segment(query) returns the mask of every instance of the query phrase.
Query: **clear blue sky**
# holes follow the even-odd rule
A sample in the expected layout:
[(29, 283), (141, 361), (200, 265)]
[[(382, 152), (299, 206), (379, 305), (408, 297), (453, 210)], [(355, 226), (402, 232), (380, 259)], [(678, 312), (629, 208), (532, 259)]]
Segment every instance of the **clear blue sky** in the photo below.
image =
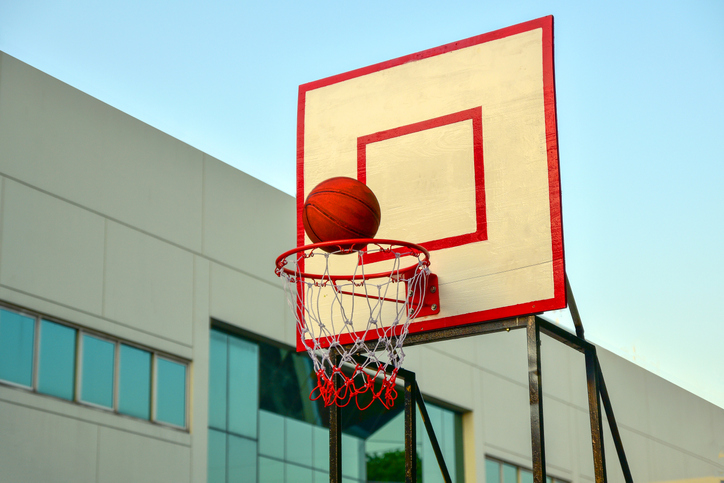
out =
[[(348, 2), (334, 1), (284, 2), (109, 0), (3, 0), (0, 4), (0, 49), (35, 67), (290, 194), (294, 194), (297, 90), (300, 84), (547, 15), (555, 16), (555, 54), (565, 242), (567, 269), (589, 339), (724, 407), (724, 187), (724, 3), (720, 0), (674, 1), (492, 1), (440, 2), (380, 1)], [(571, 326), (564, 312), (549, 316)]]

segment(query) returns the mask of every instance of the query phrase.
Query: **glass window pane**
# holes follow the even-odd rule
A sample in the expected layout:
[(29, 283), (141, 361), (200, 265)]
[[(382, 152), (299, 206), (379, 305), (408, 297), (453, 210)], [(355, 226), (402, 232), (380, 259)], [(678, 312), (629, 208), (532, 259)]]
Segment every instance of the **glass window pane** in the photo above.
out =
[[(379, 423), (374, 429), (374, 431), (366, 440), (366, 452), (369, 454), (383, 454), (389, 452), (400, 450), (404, 450), (405, 446), (404, 439), (404, 412), (400, 411), (380, 427)], [(419, 446), (427, 434), (423, 425), (418, 422), (417, 429), (417, 443), (419, 452)], [(419, 410), (417, 412), (419, 417)]]
[(274, 457), (280, 459), (284, 459), (284, 452), (285, 430), (284, 417), (276, 414), (265, 411), (259, 411), (259, 453), (266, 456)]
[(257, 445), (256, 441), (231, 435), (228, 435), (228, 483), (255, 483), (257, 470)]
[(226, 483), (226, 456), (227, 452), (226, 441), (226, 434), (222, 432), (209, 429), (208, 434), (208, 461), (207, 465), (208, 483)]
[(365, 458), (364, 451), (364, 442), (357, 438), (346, 434), (342, 434), (342, 466), (343, 476), (346, 476), (357, 479), (363, 479)]
[(280, 461), (260, 456), (258, 460), (259, 481), (265, 483), (279, 483), (284, 481), (284, 463)]
[(511, 465), (503, 463), (502, 465), (502, 469), (503, 483), (517, 483), (517, 468)]
[[(311, 359), (307, 353), (297, 353), (293, 350), (287, 350), (265, 344), (259, 344), (259, 359), (261, 382), (259, 389), (259, 402), (260, 408), (274, 413), (315, 424), (321, 425), (327, 413), (321, 398), (314, 401), (310, 400), (309, 395), (317, 384), (317, 380)], [(315, 397), (319, 396), (318, 390)]]
[(121, 344), (120, 349), (119, 406), (119, 412), (140, 418), (150, 419), (151, 377), (151, 353), (147, 351)]
[(32, 387), (33, 360), (34, 352), (35, 319), (0, 308), (0, 379), (30, 387)]
[[(456, 437), (455, 432), (457, 415), (453, 412), (427, 403), (426, 408), (430, 417), (436, 437), (446, 463), (452, 481), (456, 481), (458, 461), (462, 454), (456, 454)], [(431, 443), (424, 425), (421, 420), (418, 420), (417, 430), (422, 443), (422, 451), (421, 455), (422, 463), (423, 480), (429, 483), (443, 482), (443, 478)]]
[(534, 480), (532, 472), (524, 469), (520, 469), (520, 483), (534, 483)]
[(115, 344), (86, 334), (82, 340), (82, 368), (81, 397), (83, 401), (111, 408), (113, 407), (114, 363), (114, 356)]
[[(455, 451), (455, 413), (445, 409), (441, 409), (441, 424), (442, 430), (441, 432), (443, 440), (440, 444), (445, 459), (451, 462), (451, 471), (455, 469), (452, 463), (454, 461)], [(452, 473), (451, 476), (452, 480), (455, 481), (455, 477)]]
[(209, 426), (223, 430), (227, 430), (227, 388), (228, 336), (217, 331), (211, 331), (210, 342), (209, 369)]
[(313, 483), (313, 471), (311, 468), (299, 466), (292, 464), (286, 464), (286, 483)]
[(320, 470), (328, 471), (329, 467), (329, 430), (323, 427), (315, 426), (313, 428), (313, 467)]
[(496, 461), (495, 461), (486, 458), (485, 463), (486, 479), (486, 483), (500, 483), (501, 479), (500, 472), (500, 464)]
[(314, 469), (313, 474), (313, 479), (314, 483), (328, 483), (330, 480), (329, 473)]
[(228, 396), (229, 413), (228, 418), (228, 430), (234, 433), (256, 439), (257, 435), (258, 385), (258, 345), (237, 338), (229, 337)]
[(157, 358), (156, 407), (156, 420), (182, 427), (186, 426), (186, 366), (163, 358)]
[(289, 418), (286, 418), (286, 460), (290, 462), (306, 466), (312, 466), (312, 426), (304, 422)]
[(40, 333), (38, 388), (39, 392), (70, 400), (74, 400), (74, 389), (76, 350), (76, 329), (42, 319)]

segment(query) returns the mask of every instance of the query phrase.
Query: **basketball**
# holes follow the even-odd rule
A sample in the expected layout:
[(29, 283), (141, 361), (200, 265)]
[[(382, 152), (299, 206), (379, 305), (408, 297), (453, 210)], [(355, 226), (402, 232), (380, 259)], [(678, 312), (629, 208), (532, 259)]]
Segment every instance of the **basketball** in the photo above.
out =
[[(346, 177), (334, 177), (326, 180), (317, 185), (308, 195), (302, 211), (302, 218), (305, 231), (311, 240), (315, 243), (338, 240), (368, 238), (373, 238), (379, 227), (381, 216), (379, 203), (373, 192), (364, 184), (358, 180)], [(334, 247), (326, 251), (335, 251)]]

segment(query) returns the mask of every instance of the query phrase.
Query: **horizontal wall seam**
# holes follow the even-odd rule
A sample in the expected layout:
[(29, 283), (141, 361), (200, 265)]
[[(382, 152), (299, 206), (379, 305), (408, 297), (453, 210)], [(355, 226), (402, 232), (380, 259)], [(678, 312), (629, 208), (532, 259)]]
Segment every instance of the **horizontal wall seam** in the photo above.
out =
[[(108, 318), (104, 316), (75, 307), (25, 291), (0, 283), (0, 287), (14, 292), (28, 296), (63, 307), (70, 310), (90, 316), (94, 318), (118, 325), (131, 330), (190, 349), (193, 349), (193, 345), (180, 342), (158, 334), (135, 327), (119, 321)], [(50, 314), (44, 314), (34, 309), (31, 310), (38, 313), (42, 316), (45, 315), (52, 318), (59, 318)], [(85, 327), (84, 325), (68, 319), (68, 322)], [(11, 301), (4, 301), (12, 305)]]
[[(247, 276), (267, 285), (284, 290), (281, 282), (278, 284), (273, 283), (258, 276), (222, 261), (208, 256), (196, 250), (194, 250), (167, 239), (134, 226), (130, 224), (87, 207), (76, 202), (65, 198), (32, 185), (22, 180), (9, 176), (4, 173), (0, 172), (0, 176), (4, 177), (23, 185), (29, 188), (67, 203), (93, 214), (99, 216), (135, 231), (177, 248)], [(274, 268), (271, 261), (269, 271), (272, 272)]]
[[(660, 439), (617, 421), (617, 425), (619, 429), (625, 429), (653, 442), (663, 445), (706, 463), (711, 464), (718, 467), (724, 471), (724, 465), (712, 460)], [(471, 367), (479, 370), (523, 388), (527, 389), (528, 385), (502, 375), (491, 370), (470, 362), (469, 360), (454, 356), (448, 353), (430, 346), (426, 348), (449, 358), (468, 365)], [(584, 408), (576, 405), (570, 402), (559, 398), (548, 393), (544, 390), (543, 395), (548, 398), (585, 414), (588, 415), (588, 407)], [(614, 407), (614, 414), (617, 409)]]
[[(142, 432), (135, 431), (120, 427), (90, 420), (66, 414), (60, 412), (37, 407), (32, 405), (10, 400), (0, 397), (0, 401), (20, 407), (33, 410), (39, 411), (56, 416), (82, 422), (100, 427), (116, 430), (135, 435), (157, 440), (163, 442), (172, 444), (184, 447), (191, 448), (191, 442), (187, 443), (182, 443), (161, 437), (146, 434)], [(119, 417), (123, 417), (111, 412), (107, 414)], [(37, 392), (31, 394), (38, 396)], [(183, 433), (189, 435), (189, 441), (190, 439), (190, 433)], [(87, 408), (85, 409), (95, 410), (91, 408)], [(152, 425), (153, 427), (157, 427), (156, 425)]]

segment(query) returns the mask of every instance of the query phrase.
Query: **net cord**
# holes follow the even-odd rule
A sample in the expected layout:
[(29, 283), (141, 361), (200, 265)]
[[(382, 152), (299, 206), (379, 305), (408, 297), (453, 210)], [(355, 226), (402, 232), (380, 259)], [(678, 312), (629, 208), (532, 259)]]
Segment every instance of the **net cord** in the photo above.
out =
[[(295, 315), (299, 337), (311, 359), (317, 378), (317, 385), (309, 395), (312, 400), (321, 399), (327, 407), (333, 404), (344, 407), (354, 400), (359, 409), (364, 410), (377, 400), (386, 408), (392, 407), (397, 396), (396, 375), (404, 360), (403, 346), (410, 324), (422, 307), (421, 301), (426, 290), (429, 271), (427, 258), (422, 259), (416, 250), (403, 251), (380, 247), (375, 249), (343, 251), (358, 258), (351, 277), (341, 279), (333, 274), (330, 268), (330, 257), (340, 256), (336, 252), (329, 253), (315, 249), (297, 251), (285, 265), (292, 269), (277, 272), (283, 280), (290, 308)], [(391, 268), (384, 278), (371, 279), (366, 276), (364, 258), (375, 251), (382, 251), (393, 256)], [(305, 260), (318, 256), (325, 257), (324, 272), (311, 278), (303, 270)], [(355, 331), (355, 313), (368, 319), (363, 329)], [(402, 264), (402, 258), (411, 256), (417, 258), (417, 264), (411, 268)], [(335, 365), (332, 357), (334, 353), (340, 354), (339, 363)], [(358, 328), (363, 323), (357, 320)]]

